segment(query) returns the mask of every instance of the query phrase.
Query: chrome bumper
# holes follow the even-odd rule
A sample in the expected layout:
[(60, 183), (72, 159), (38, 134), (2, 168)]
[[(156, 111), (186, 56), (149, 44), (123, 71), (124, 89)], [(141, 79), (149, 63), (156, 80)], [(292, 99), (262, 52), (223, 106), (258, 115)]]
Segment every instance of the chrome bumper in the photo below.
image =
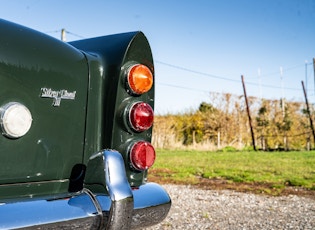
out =
[(124, 173), (124, 166), (122, 158), (118, 152), (112, 151), (105, 151), (98, 154), (95, 159), (100, 157), (103, 161), (105, 176), (105, 183), (109, 194), (92, 193), (89, 189), (84, 189), (80, 192), (67, 199), (47, 200), (34, 200), (22, 201), (14, 203), (6, 203), (0, 204), (0, 229), (17, 229), (21, 228), (26, 229), (128, 229), (149, 226), (156, 224), (163, 220), (166, 216), (170, 208), (171, 204), (170, 198), (164, 189), (156, 183), (149, 183), (142, 186), (135, 190), (131, 190)]

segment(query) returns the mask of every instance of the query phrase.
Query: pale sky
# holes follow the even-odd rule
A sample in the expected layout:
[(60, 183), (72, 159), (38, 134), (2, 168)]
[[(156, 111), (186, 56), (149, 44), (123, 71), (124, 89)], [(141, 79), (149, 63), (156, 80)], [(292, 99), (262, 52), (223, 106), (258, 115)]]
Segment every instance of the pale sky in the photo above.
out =
[[(195, 109), (203, 101), (210, 103), (209, 92), (218, 92), (242, 95), (241, 75), (244, 75), (248, 95), (276, 99), (281, 98), (283, 93), (288, 100), (304, 101), (301, 83), (302, 79), (307, 86), (310, 103), (315, 101), (313, 58), (315, 57), (315, 0), (307, 0), (189, 0), (174, 1), (170, 0), (148, 1), (150, 0), (117, 1), (93, 0), (87, 1), (69, 0), (65, 1), (53, 0), (0, 0), (1, 5), (0, 12), (1, 18), (41, 31), (59, 39), (62, 27), (66, 29), (67, 33), (66, 37), (68, 41), (105, 35), (140, 30), (144, 32), (150, 42), (155, 62), (156, 78), (156, 98), (155, 111), (159, 114), (184, 112), (190, 109)], [(282, 75), (279, 68), (283, 70)]]

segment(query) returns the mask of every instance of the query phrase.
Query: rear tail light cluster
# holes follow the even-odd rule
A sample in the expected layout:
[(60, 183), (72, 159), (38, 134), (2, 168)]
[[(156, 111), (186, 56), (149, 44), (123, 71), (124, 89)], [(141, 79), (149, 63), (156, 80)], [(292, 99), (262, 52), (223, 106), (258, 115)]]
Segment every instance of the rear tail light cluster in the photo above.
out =
[[(153, 74), (151, 70), (146, 66), (142, 64), (137, 64), (130, 67), (128, 71), (126, 79), (127, 83), (127, 90), (134, 96), (140, 96), (148, 92), (152, 88), (153, 84)], [(141, 133), (150, 129), (152, 126), (154, 118), (154, 112), (151, 106), (147, 102), (139, 101), (132, 104), (132, 106), (128, 108), (127, 118), (128, 120), (128, 124), (133, 131), (137, 133)], [(154, 148), (150, 143), (144, 140), (139, 140), (132, 143), (129, 149), (129, 156), (130, 164), (132, 168), (138, 171), (142, 171), (146, 170), (152, 166), (155, 160), (155, 156), (156, 156)]]

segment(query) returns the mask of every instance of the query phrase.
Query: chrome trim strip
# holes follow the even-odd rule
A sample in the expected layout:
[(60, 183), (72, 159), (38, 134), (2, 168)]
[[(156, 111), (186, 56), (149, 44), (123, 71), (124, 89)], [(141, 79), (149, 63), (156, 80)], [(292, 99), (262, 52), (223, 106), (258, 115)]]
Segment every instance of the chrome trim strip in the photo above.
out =
[(120, 153), (116, 151), (108, 150), (106, 150), (102, 153), (104, 153), (105, 174), (106, 182), (107, 189), (112, 200), (112, 201), (116, 201), (123, 200), (127, 198), (132, 198), (133, 194), (126, 176), (124, 161)]
[(69, 179), (63, 179), (61, 180), (55, 180), (45, 181), (29, 182), (23, 182), (12, 184), (0, 184), (0, 188), (3, 187), (22, 186), (27, 186), (34, 185), (38, 185), (38, 186), (43, 184), (54, 183), (65, 183), (69, 181)]
[(123, 159), (120, 153), (116, 151), (105, 150), (104, 153), (105, 175), (107, 189), (111, 198), (112, 203), (110, 208), (109, 217), (109, 221), (107, 222), (106, 229), (112, 230), (125, 229), (130, 229), (131, 225), (133, 206), (133, 194), (126, 176), (125, 168)]
[[(110, 209), (113, 203), (108, 195), (93, 195), (91, 192), (84, 189), (84, 192), (70, 198), (47, 201), (48, 200), (35, 200), (31, 199), (28, 201), (13, 203), (2, 203), (0, 206), (1, 219), (0, 217), (0, 229), (16, 229), (20, 228), (27, 229), (82, 229), (125, 229), (151, 226), (161, 222), (167, 215), (171, 206), (171, 199), (163, 188), (157, 184), (152, 183), (148, 183), (133, 191), (134, 201), (134, 205), (132, 213), (132, 217), (131, 226), (121, 224), (126, 223), (124, 213), (124, 211), (129, 209), (130, 202), (116, 203), (115, 210)], [(110, 213), (116, 215), (120, 218), (109, 219)], [(95, 206), (101, 207), (101, 213)], [(124, 221), (121, 223), (116, 221), (120, 219)], [(113, 222), (107, 225), (111, 220)], [(125, 203), (128, 207), (126, 208)]]
[(27, 201), (22, 201), (14, 203), (5, 203), (0, 206), (1, 219), (0, 224), (0, 229), (10, 229), (25, 228), (34, 229), (49, 228), (49, 226), (59, 224), (60, 226), (67, 225), (74, 222), (78, 225), (85, 224), (92, 226), (99, 226), (102, 218), (95, 208), (90, 196), (84, 192), (70, 198), (54, 200), (35, 200), (31, 199)]
[(144, 185), (135, 190), (133, 190), (134, 200), (135, 206), (134, 204), (134, 209), (140, 209), (150, 207), (152, 207), (171, 202), (170, 198), (167, 192), (159, 185), (155, 183), (148, 183)]
[(163, 220), (167, 215), (171, 207), (171, 200), (168, 194), (160, 185), (153, 183), (149, 183), (142, 186), (137, 190), (133, 191), (134, 199), (134, 203), (135, 203), (132, 220), (132, 227), (145, 227), (157, 224)]
[[(109, 194), (110, 200), (110, 208), (106, 203), (106, 209), (102, 208), (106, 213), (105, 217), (104, 226), (105, 229), (130, 229), (133, 209), (133, 194), (126, 176), (124, 161), (121, 154), (114, 150), (104, 150), (90, 157), (87, 167), (84, 183), (85, 188), (87, 188), (95, 194)], [(108, 204), (108, 199), (105, 200)]]
[(106, 185), (109, 194), (96, 192), (85, 188), (79, 193), (73, 194), (73, 196), (64, 199), (42, 200), (30, 199), (13, 203), (0, 203), (0, 229), (15, 229), (19, 228), (28, 229), (107, 229), (113, 230), (120, 229), (126, 229), (150, 226), (161, 222), (166, 216), (171, 206), (171, 200), (167, 193), (160, 185), (153, 183), (148, 183), (139, 187), (138, 189), (131, 190), (125, 174), (124, 162), (120, 153), (111, 150), (107, 150), (95, 155), (90, 159), (93, 166), (101, 163), (102, 166), (98, 169), (103, 169), (103, 177), (105, 183), (100, 186)]
[[(141, 186), (137, 189), (133, 190), (134, 205), (132, 213), (132, 217), (131, 228), (148, 227), (157, 224), (163, 220), (167, 215), (171, 207), (171, 199), (167, 193), (160, 185), (153, 183), (148, 183)], [(109, 217), (109, 213), (110, 205), (111, 202), (109, 197), (104, 195), (97, 195), (96, 198), (101, 207), (103, 211), (103, 216), (106, 221)]]

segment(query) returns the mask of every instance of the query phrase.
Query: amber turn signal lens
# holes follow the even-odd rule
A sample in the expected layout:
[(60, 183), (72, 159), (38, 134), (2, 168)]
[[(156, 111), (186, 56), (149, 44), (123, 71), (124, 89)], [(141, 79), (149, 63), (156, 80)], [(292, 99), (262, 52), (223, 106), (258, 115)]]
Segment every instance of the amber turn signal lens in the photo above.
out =
[(139, 95), (147, 92), (152, 88), (153, 82), (153, 75), (151, 71), (147, 66), (140, 64), (131, 67), (129, 71), (127, 80), (128, 82), (129, 87), (133, 93)]
[(130, 154), (130, 158), (132, 165), (136, 170), (143, 171), (151, 167), (154, 163), (156, 155), (154, 147), (148, 142), (144, 141), (141, 141), (137, 142), (132, 146)]

